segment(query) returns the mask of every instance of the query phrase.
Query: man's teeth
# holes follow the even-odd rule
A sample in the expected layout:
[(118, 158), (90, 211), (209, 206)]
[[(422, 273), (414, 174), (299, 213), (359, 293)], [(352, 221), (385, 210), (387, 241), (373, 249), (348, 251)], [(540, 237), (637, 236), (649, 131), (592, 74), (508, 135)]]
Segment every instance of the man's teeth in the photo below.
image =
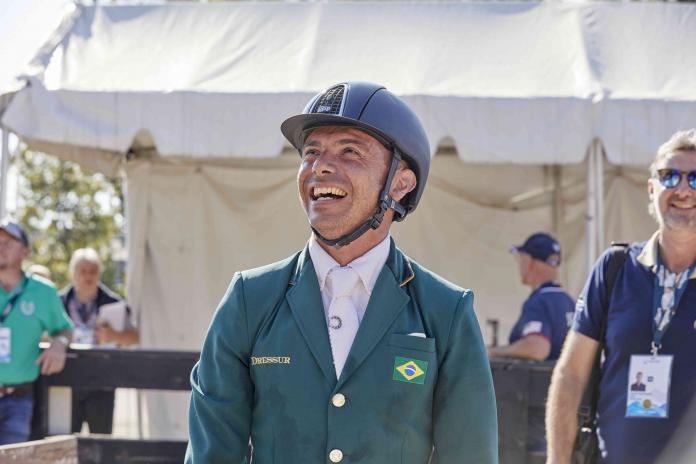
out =
[(326, 195), (331, 195), (337, 197), (344, 197), (348, 194), (341, 189), (336, 187), (324, 187), (320, 188), (314, 188), (313, 192), (314, 198), (320, 199)]

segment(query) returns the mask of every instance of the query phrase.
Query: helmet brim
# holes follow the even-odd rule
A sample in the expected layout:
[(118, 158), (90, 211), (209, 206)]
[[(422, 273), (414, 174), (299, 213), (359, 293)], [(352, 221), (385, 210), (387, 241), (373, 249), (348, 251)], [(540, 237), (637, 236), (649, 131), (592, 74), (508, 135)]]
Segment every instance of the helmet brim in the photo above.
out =
[(314, 114), (302, 114), (291, 117), (285, 120), (281, 125), (281, 131), (288, 141), (300, 152), (310, 131), (319, 127), (336, 126), (352, 127), (365, 132), (377, 140), (390, 150), (394, 147), (388, 137), (376, 128), (370, 125), (354, 119), (338, 115), (322, 114), (312, 113)]

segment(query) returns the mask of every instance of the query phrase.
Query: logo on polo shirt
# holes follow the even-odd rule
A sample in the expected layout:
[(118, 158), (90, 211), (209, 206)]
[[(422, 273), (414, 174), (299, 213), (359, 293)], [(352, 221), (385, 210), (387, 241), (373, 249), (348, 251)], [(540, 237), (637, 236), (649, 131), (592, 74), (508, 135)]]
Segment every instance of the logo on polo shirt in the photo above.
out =
[(393, 372), (393, 380), (409, 383), (424, 385), (427, 371), (428, 362), (410, 358), (396, 357)]
[(35, 310), (35, 306), (34, 302), (30, 301), (21, 301), (19, 305), (20, 311), (26, 316), (30, 316), (34, 314)]
[(540, 321), (529, 321), (523, 328), (522, 335), (525, 336), (532, 334), (537, 334), (542, 333), (543, 325), (544, 324)]

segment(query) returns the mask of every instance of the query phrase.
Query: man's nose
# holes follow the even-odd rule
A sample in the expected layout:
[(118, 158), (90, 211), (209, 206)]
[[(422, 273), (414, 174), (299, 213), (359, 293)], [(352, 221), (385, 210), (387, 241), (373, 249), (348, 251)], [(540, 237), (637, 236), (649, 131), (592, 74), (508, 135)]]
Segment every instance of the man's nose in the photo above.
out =
[(682, 175), (676, 187), (675, 186), (675, 191), (683, 195), (690, 194), (693, 189), (689, 186), (688, 179), (688, 175)]
[(315, 175), (329, 174), (335, 172), (336, 166), (336, 159), (332, 154), (328, 153), (323, 153), (316, 158), (312, 166), (312, 170)]

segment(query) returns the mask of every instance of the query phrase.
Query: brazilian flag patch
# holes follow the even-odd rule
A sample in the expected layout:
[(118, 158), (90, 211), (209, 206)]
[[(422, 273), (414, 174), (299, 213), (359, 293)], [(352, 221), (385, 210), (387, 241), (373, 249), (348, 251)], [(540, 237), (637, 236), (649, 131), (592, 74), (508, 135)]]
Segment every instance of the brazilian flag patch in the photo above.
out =
[(393, 380), (415, 384), (425, 384), (428, 362), (410, 358), (397, 357), (395, 359), (393, 374)]

